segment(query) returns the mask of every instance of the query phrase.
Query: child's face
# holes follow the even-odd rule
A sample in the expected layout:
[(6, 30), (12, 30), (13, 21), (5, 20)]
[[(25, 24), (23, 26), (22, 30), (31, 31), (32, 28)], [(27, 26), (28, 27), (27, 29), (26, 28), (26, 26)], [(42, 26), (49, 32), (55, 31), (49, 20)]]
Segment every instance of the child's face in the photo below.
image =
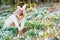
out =
[(17, 15), (15, 15), (19, 18), (21, 18), (23, 15), (25, 11), (26, 7), (26, 6), (25, 4), (22, 8), (18, 6)]
[(16, 16), (19, 20), (20, 19), (23, 17), (24, 11), (22, 10), (20, 10), (20, 14), (19, 12)]

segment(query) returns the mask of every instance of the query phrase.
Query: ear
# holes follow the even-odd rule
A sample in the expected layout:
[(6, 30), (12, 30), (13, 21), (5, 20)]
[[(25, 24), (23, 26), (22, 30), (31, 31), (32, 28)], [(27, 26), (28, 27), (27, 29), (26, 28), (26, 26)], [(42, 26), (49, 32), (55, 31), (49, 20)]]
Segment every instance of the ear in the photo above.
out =
[(19, 9), (21, 9), (21, 7), (19, 6), (16, 7)]
[(26, 5), (27, 4), (23, 5), (22, 10), (25, 10), (26, 9)]

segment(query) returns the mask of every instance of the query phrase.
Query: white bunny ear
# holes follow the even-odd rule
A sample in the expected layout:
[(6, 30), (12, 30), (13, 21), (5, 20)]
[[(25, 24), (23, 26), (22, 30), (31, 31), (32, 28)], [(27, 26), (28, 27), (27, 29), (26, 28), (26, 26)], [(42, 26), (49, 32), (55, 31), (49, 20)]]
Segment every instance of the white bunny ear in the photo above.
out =
[(25, 10), (26, 9), (26, 5), (27, 4), (23, 5), (22, 10)]
[(21, 7), (19, 6), (16, 7), (19, 9), (21, 9)]

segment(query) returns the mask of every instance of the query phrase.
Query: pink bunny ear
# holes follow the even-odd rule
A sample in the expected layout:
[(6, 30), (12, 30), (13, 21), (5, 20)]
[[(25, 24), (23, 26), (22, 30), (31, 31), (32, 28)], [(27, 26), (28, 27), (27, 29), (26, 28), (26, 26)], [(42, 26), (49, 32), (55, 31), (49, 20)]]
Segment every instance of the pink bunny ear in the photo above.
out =
[(26, 5), (23, 5), (22, 10), (25, 10), (26, 9)]
[(16, 7), (19, 9), (21, 9), (21, 7), (19, 6)]

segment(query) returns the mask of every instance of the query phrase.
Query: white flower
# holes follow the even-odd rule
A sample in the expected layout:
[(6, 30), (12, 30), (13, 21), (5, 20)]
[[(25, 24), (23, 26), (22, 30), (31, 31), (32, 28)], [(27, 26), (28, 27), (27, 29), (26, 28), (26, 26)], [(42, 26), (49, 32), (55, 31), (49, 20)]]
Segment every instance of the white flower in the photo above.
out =
[(43, 31), (41, 31), (40, 30), (39, 35), (43, 35)]

